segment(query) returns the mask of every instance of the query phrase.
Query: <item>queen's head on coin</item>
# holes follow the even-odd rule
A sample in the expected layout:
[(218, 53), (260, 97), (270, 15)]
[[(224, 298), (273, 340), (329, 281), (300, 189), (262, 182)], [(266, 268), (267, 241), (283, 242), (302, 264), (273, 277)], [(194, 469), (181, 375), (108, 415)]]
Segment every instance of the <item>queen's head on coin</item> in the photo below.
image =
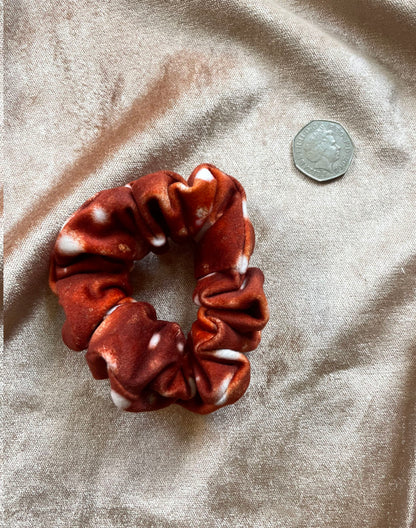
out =
[(333, 133), (330, 129), (325, 130), (319, 129), (307, 135), (303, 144), (303, 150), (305, 155), (310, 162), (312, 162), (315, 169), (321, 169), (329, 171), (333, 170), (333, 164), (339, 159), (340, 155), (341, 146), (337, 144), (336, 140)]

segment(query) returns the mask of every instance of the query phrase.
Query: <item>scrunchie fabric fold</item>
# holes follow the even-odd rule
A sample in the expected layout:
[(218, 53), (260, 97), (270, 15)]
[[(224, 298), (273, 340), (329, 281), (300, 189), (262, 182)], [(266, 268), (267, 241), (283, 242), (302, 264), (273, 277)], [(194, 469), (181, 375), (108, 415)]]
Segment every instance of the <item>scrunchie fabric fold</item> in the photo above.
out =
[[(131, 412), (151, 411), (176, 403), (196, 413), (205, 414), (237, 401), (247, 389), (250, 379), (250, 364), (245, 354), (258, 346), (262, 330), (270, 317), (263, 289), (264, 276), (258, 268), (249, 268), (248, 263), (254, 248), (255, 234), (248, 216), (244, 189), (237, 180), (208, 163), (196, 167), (187, 181), (172, 171), (162, 171), (144, 176), (124, 186), (101, 191), (88, 200), (69, 218), (60, 231), (51, 254), (49, 284), (65, 311), (66, 318), (62, 331), (63, 340), (69, 348), (78, 351), (87, 349), (86, 359), (94, 379), (110, 379), (112, 399), (117, 406)], [(191, 241), (195, 249), (194, 271), (197, 281), (193, 296), (194, 302), (200, 306), (197, 317), (187, 338), (177, 323), (158, 320), (154, 308), (146, 302), (138, 302), (133, 299), (129, 275), (135, 261), (144, 258), (149, 252), (160, 253), (168, 250), (169, 238), (178, 244)]]

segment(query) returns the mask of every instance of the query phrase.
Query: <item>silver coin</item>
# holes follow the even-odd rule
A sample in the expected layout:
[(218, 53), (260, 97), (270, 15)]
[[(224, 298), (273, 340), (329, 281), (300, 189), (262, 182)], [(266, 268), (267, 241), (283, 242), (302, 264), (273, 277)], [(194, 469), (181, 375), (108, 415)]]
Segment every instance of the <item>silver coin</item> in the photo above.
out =
[(353, 156), (354, 146), (351, 139), (345, 129), (338, 123), (330, 121), (318, 120), (314, 120), (301, 129), (295, 137), (293, 141), (293, 154), (295, 166), (304, 174), (317, 181), (323, 182), (337, 178), (345, 174), (350, 165)]

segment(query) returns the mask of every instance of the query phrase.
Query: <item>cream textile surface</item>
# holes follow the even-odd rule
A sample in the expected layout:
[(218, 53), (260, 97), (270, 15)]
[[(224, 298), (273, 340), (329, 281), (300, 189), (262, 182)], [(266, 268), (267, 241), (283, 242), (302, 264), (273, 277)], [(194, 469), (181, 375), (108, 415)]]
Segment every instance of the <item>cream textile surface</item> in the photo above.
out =
[[(9, 167), (5, 197), (5, 352), (3, 361), (4, 521), (6, 527), (147, 527), (410, 528), (415, 526), (416, 190), (416, 73), (416, 6), (413, 0), (223, 0), (71, 0), (8, 0), (5, 4), (5, 85), (6, 153)], [(253, 374), (248, 392), (234, 405), (207, 416), (195, 415), (178, 406), (147, 414), (122, 413), (110, 402), (108, 381), (94, 381), (82, 356), (64, 347), (60, 333), (65, 315), (47, 285), (48, 257), (60, 227), (67, 217), (97, 191), (123, 184), (146, 173), (168, 168), (188, 177), (194, 166), (207, 161), (239, 179), (245, 188), (257, 240), (251, 264), (264, 270), (271, 317), (258, 350), (249, 354)], [(160, 319), (177, 320), (187, 332), (197, 312), (191, 301), (193, 283), (191, 248), (175, 246), (164, 257), (149, 256), (134, 267), (135, 297), (153, 303)], [(293, 166), (290, 142), (299, 129), (313, 119), (332, 119), (345, 125), (357, 149), (348, 174), (328, 184), (318, 184), (300, 174)]]

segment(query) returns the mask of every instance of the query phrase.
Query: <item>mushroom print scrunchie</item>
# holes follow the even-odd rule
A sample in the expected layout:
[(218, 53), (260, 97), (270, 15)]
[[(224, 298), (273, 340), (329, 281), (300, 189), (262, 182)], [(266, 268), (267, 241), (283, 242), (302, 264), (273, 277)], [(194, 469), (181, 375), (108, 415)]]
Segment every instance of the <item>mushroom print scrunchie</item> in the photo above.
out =
[[(156, 410), (175, 403), (197, 413), (206, 414), (237, 401), (247, 389), (250, 377), (250, 364), (245, 353), (256, 348), (260, 340), (260, 334), (269, 317), (267, 303), (263, 290), (264, 274), (257, 268), (249, 268), (248, 263), (254, 247), (254, 231), (248, 216), (244, 189), (237, 180), (211, 165), (203, 164), (196, 168), (187, 181), (174, 172), (162, 171), (144, 176), (124, 186), (101, 191), (88, 200), (69, 218), (60, 231), (51, 254), (49, 284), (65, 311), (66, 318), (62, 331), (63, 340), (68, 347), (76, 351), (87, 350), (86, 359), (94, 379), (110, 379), (112, 399), (119, 408), (133, 412)], [(133, 300), (129, 276), (135, 261), (144, 258), (150, 251), (160, 253), (168, 249), (168, 237), (177, 243), (190, 242), (194, 245), (196, 286), (192, 300), (200, 307), (187, 339), (178, 324), (157, 319), (155, 310), (150, 304)]]

